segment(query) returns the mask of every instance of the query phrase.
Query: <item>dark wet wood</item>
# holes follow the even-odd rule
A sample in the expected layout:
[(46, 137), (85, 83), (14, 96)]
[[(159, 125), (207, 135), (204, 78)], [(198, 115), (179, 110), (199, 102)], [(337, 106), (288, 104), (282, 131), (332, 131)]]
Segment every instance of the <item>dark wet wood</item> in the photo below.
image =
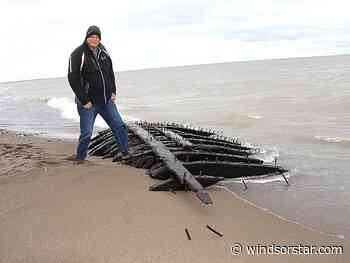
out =
[(177, 160), (173, 153), (169, 151), (167, 147), (164, 144), (157, 140), (148, 132), (140, 126), (136, 124), (129, 124), (129, 129), (131, 130), (151, 147), (154, 152), (163, 162), (169, 169), (171, 171), (175, 174), (181, 185), (182, 184), (187, 184), (192, 191), (196, 193), (197, 197), (205, 204), (212, 204), (212, 200), (207, 192), (203, 187), (187, 169), (183, 166), (182, 162), (178, 161)]

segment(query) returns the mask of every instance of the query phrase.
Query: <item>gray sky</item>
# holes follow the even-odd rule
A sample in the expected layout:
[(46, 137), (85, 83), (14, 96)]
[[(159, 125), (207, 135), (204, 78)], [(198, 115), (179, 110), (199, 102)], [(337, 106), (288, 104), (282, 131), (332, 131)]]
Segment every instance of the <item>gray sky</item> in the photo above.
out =
[(349, 2), (344, 0), (302, 0), (247, 0), (243, 1), (223, 0), (188, 0), (118, 1), (62, 0), (58, 1), (40, 0), (1, 0), (0, 33), (1, 62), (0, 67), (1, 72), (0, 81), (66, 76), (69, 55), (73, 49), (83, 42), (87, 28), (91, 25), (98, 25), (102, 32), (102, 42), (112, 55), (115, 71), (145, 68), (261, 59), (342, 54), (347, 54), (350, 50), (350, 29)]

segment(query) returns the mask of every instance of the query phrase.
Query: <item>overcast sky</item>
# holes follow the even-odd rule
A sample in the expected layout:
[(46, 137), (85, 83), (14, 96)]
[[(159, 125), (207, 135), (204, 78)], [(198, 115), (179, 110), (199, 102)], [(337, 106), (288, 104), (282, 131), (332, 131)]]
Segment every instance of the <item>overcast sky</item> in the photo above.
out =
[(102, 42), (110, 52), (116, 71), (169, 66), (212, 63), (259, 59), (342, 54), (348, 54), (350, 50), (350, 30), (349, 1), (337, 0), (247, 0), (243, 1), (223, 0), (168, 0), (138, 1), (134, 0), (122, 1), (59, 0), (55, 1), (43, 0), (1, 0), (0, 26), (1, 70), (0, 81), (6, 81), (52, 77), (65, 77), (68, 66), (68, 59), (72, 50), (83, 42), (87, 28), (91, 25), (98, 25), (102, 32)]

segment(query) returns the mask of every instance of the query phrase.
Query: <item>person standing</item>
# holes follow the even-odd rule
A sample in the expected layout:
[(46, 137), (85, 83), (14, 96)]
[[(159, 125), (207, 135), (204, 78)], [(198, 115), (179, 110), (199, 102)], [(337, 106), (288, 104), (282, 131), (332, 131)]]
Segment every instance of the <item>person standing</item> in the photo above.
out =
[(115, 103), (116, 99), (116, 88), (115, 77), (111, 58), (106, 49), (101, 42), (101, 32), (98, 26), (93, 25), (88, 28), (84, 42), (73, 51), (69, 57), (68, 76), (69, 83), (75, 95), (75, 100), (80, 118), (80, 135), (75, 155), (69, 157), (77, 164), (83, 163), (87, 156), (88, 148), (92, 134), (95, 121), (97, 114), (100, 114), (112, 131), (118, 144), (119, 153), (118, 154), (121, 159), (129, 159), (127, 128), (119, 113)]

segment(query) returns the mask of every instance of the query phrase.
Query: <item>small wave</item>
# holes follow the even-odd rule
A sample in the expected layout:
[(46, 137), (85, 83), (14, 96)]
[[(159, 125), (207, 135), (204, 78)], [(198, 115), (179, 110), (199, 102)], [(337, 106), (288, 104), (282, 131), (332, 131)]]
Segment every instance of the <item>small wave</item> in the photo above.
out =
[[(246, 177), (242, 178), (242, 177), (225, 180), (218, 183), (224, 185), (228, 184), (235, 183), (241, 184), (243, 178), (245, 182), (247, 182), (257, 184), (263, 184), (275, 182), (286, 182), (281, 174), (272, 173), (274, 174), (269, 174), (262, 176), (254, 176)], [(288, 172), (284, 173), (284, 176), (288, 179), (297, 174), (297, 170), (295, 167), (294, 169)]]
[(314, 136), (314, 138), (322, 142), (332, 143), (349, 144), (350, 144), (350, 138), (338, 137), (319, 136)]
[(41, 102), (48, 103), (49, 102), (51, 98), (49, 97), (38, 97), (36, 98), (29, 99), (32, 101), (35, 102)]
[[(269, 175), (262, 177), (256, 176), (258, 177), (253, 177), (246, 181), (253, 183), (259, 184), (263, 184), (275, 182), (283, 182), (285, 181), (282, 175), (280, 174), (271, 174), (273, 175)], [(288, 172), (287, 172), (283, 174), (286, 178), (290, 178), (291, 174)]]
[(336, 234), (336, 237), (340, 239), (345, 239), (345, 236), (341, 234)]
[(273, 163), (279, 156), (279, 151), (277, 147), (269, 148), (263, 148), (257, 145), (247, 142), (243, 142), (242, 145), (248, 147), (252, 148), (257, 149), (257, 153), (253, 156), (265, 162), (269, 163)]
[(62, 118), (74, 120), (78, 121), (79, 119), (78, 113), (77, 112), (75, 103), (72, 99), (63, 97), (61, 98), (52, 98), (47, 101), (47, 105), (52, 108), (59, 110)]
[(256, 149), (258, 150), (260, 154), (265, 153), (266, 153), (266, 149), (262, 148), (261, 148), (257, 145), (254, 144), (246, 141), (242, 141), (244, 142), (241, 142), (242, 146), (243, 146)]
[(0, 94), (3, 94), (7, 92), (10, 88), (8, 87), (1, 87), (0, 85)]
[(248, 115), (248, 118), (255, 119), (262, 119), (263, 117), (264, 116), (254, 115)]
[(2, 105), (7, 102), (12, 99), (12, 96), (9, 94), (8, 89), (9, 91), (9, 87), (0, 87), (0, 102), (1, 102), (0, 106), (4, 106)]
[(3, 102), (7, 102), (13, 98), (10, 96), (6, 96), (8, 95), (4, 96), (0, 94), (1, 96), (0, 97), (0, 101)]
[[(79, 116), (77, 111), (76, 104), (72, 98), (62, 97), (58, 98), (54, 97), (47, 100), (47, 104), (48, 106), (57, 110), (61, 113), (62, 118), (79, 122)], [(105, 121), (104, 121), (100, 115), (98, 115), (96, 119), (95, 124), (97, 127), (104, 128), (108, 128), (108, 126)], [(128, 121), (136, 121), (140, 119), (133, 117), (129, 116), (125, 116), (125, 120)], [(118, 108), (120, 108), (119, 105)]]
[(263, 149), (261, 153), (257, 154), (257, 157), (265, 162), (269, 163), (273, 163), (279, 156), (279, 151), (276, 147), (272, 149)]

